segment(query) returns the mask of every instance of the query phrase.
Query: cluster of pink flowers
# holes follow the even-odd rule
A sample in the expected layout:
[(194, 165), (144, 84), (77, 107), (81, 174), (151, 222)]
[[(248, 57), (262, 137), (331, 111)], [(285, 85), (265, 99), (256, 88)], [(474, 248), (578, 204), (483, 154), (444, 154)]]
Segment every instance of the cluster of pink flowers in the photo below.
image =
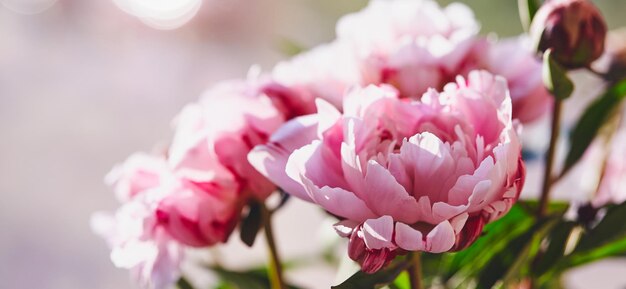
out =
[(105, 237), (112, 249), (111, 258), (116, 266), (130, 269), (140, 282), (148, 287), (163, 288), (174, 282), (179, 275), (179, 265), (182, 260), (185, 247), (205, 247), (226, 242), (239, 220), (242, 209), (251, 198), (262, 201), (277, 188), (254, 169), (246, 160), (248, 152), (256, 145), (265, 143), (273, 132), (286, 120), (279, 107), (291, 109), (281, 102), (280, 94), (271, 93), (277, 86), (255, 80), (226, 82), (211, 88), (198, 102), (186, 106), (175, 120), (175, 135), (167, 152), (160, 155), (134, 154), (123, 164), (115, 168), (107, 177), (122, 205), (115, 214), (97, 213), (91, 221), (95, 231)]
[(337, 26), (337, 39), (280, 63), (268, 74), (237, 82), (229, 82), (215, 86), (196, 103), (188, 105), (176, 119), (176, 132), (166, 155), (135, 155), (114, 172), (111, 182), (123, 205), (114, 216), (96, 218), (96, 227), (113, 248), (112, 258), (117, 266), (132, 269), (140, 279), (157, 287), (175, 279), (184, 247), (209, 247), (226, 241), (238, 222), (242, 210), (251, 198), (262, 202), (279, 187), (296, 197), (317, 204), (340, 220), (335, 227), (339, 235), (349, 239), (349, 256), (360, 263), (365, 272), (376, 272), (396, 255), (409, 251), (442, 252), (460, 250), (470, 245), (481, 234), (483, 226), (505, 214), (517, 199), (523, 185), (525, 173), (518, 134), (520, 123), (535, 120), (549, 108), (551, 99), (541, 82), (541, 65), (522, 37), (498, 41), (477, 35), (479, 27), (470, 9), (459, 3), (442, 8), (433, 0), (373, 0), (364, 10), (342, 17)]
[(458, 75), (466, 76), (470, 70), (483, 69), (507, 78), (513, 105), (513, 117), (523, 122), (534, 121), (548, 110), (552, 101), (541, 80), (541, 64), (536, 58), (528, 39), (523, 36), (498, 41), (478, 35), (479, 25), (468, 7), (459, 3), (454, 3), (442, 9), (434, 0), (396, 0), (392, 1), (372, 0), (366, 8), (359, 12), (347, 15), (340, 19), (337, 28), (337, 40), (303, 53), (290, 60), (279, 63), (271, 74), (277, 82), (294, 89), (304, 101), (313, 107), (315, 98), (322, 98), (340, 109), (345, 90), (355, 85), (364, 86), (371, 84), (389, 84), (397, 88), (401, 97), (419, 99), (428, 88), (442, 89), (445, 84), (455, 80)]

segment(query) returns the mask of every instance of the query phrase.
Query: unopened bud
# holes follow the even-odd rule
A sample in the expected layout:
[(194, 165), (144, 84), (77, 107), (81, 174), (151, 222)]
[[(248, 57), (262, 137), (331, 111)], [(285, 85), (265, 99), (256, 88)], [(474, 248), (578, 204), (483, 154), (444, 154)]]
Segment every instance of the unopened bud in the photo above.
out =
[(567, 68), (576, 68), (587, 67), (592, 62), (601, 56), (604, 50), (604, 44), (607, 31), (607, 26), (599, 10), (589, 0), (548, 0), (537, 12), (532, 22), (530, 32), (538, 48), (542, 52), (548, 49), (552, 49), (554, 59), (560, 64)]

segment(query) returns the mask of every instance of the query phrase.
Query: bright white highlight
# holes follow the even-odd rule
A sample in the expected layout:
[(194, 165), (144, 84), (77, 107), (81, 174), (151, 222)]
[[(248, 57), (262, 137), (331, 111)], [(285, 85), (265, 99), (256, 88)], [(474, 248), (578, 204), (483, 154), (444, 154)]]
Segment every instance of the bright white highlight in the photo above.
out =
[(116, 5), (125, 12), (138, 18), (147, 25), (156, 29), (169, 30), (178, 28), (182, 26), (192, 19), (198, 12), (202, 4), (202, 0), (113, 0)]

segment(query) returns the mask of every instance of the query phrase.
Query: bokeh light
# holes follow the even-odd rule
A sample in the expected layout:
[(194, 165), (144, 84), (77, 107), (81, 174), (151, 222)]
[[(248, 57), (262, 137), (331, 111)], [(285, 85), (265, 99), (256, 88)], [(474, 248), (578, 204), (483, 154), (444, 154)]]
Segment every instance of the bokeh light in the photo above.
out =
[(1, 0), (2, 5), (8, 9), (16, 13), (20, 14), (31, 15), (40, 13), (46, 10), (54, 5), (58, 0)]
[(116, 5), (125, 12), (138, 18), (147, 25), (156, 29), (169, 30), (179, 28), (191, 20), (198, 12), (202, 4), (202, 0), (113, 0)]

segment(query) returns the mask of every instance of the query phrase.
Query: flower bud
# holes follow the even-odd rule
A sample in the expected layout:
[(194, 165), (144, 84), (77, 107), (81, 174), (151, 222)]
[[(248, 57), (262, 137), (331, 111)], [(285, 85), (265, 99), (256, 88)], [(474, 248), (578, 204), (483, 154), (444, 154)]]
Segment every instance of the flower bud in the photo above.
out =
[(555, 60), (567, 68), (578, 68), (585, 67), (601, 56), (604, 50), (604, 44), (607, 31), (607, 26), (599, 10), (589, 0), (548, 0), (537, 12), (532, 22), (530, 32), (536, 43), (538, 50), (542, 51), (552, 49)]

